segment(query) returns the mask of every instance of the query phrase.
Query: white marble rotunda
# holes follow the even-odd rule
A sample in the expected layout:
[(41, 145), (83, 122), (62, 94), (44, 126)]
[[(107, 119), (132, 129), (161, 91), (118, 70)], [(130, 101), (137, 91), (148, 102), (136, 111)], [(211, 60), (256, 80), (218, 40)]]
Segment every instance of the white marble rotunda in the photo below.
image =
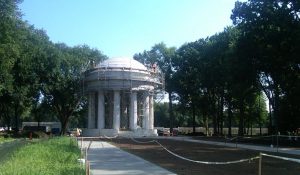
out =
[(110, 137), (118, 135), (127, 136), (153, 136), (157, 135), (157, 132), (154, 128), (154, 104), (153, 100), (156, 90), (161, 88), (164, 82), (163, 75), (159, 69), (155, 64), (147, 67), (132, 58), (119, 57), (105, 60), (93, 68), (85, 72), (84, 87), (85, 92), (88, 96), (88, 124), (87, 128), (83, 130), (83, 136), (105, 136)]

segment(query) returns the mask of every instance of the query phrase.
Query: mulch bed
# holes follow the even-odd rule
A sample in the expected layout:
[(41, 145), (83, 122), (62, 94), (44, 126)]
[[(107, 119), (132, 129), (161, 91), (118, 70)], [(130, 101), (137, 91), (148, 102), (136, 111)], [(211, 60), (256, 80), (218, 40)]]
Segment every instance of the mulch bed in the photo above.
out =
[[(177, 174), (198, 175), (249, 175), (258, 174), (258, 159), (248, 162), (225, 165), (209, 165), (190, 162), (176, 157), (170, 154), (157, 144), (155, 143), (137, 143), (130, 139), (111, 139), (111, 143), (122, 149), (160, 166), (168, 170)], [(203, 144), (195, 143), (184, 141), (179, 141), (167, 139), (158, 139), (159, 142), (168, 149), (180, 155), (193, 160), (209, 161), (213, 162), (218, 161), (230, 161), (248, 158), (257, 156), (260, 152), (250, 150)], [(263, 157), (262, 172), (263, 175), (300, 175), (300, 164), (292, 162), (267, 157)], [(296, 158), (300, 158), (300, 156), (270, 153), (269, 154)], [(137, 139), (140, 141), (146, 141), (150, 139)]]

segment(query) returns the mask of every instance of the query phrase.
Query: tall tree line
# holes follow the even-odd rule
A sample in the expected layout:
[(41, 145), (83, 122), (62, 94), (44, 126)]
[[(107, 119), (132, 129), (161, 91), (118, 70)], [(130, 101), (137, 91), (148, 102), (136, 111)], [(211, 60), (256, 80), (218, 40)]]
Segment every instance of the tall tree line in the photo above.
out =
[[(300, 61), (299, 57), (300, 47), (299, 43), (300, 37), (300, 2), (291, 0), (278, 0), (274, 1), (250, 0), (246, 2), (236, 2), (231, 16), (234, 26), (228, 27), (221, 32), (209, 37), (200, 39), (194, 42), (186, 43), (177, 49), (168, 47), (162, 43), (153, 46), (151, 50), (136, 54), (134, 59), (152, 62), (158, 62), (161, 67), (168, 66), (162, 70), (166, 76), (166, 89), (169, 94), (170, 127), (173, 128), (174, 112), (178, 116), (185, 116), (189, 119), (192, 118), (192, 124), (194, 133), (196, 126), (205, 126), (208, 135), (208, 127), (212, 125), (214, 134), (223, 134), (223, 127), (229, 127), (228, 135), (231, 135), (231, 127), (234, 125), (239, 127), (239, 135), (249, 134), (249, 128), (268, 126), (270, 133), (293, 131), (300, 127), (299, 109), (300, 85)], [(269, 116), (267, 116), (265, 97), (269, 100)], [(176, 98), (175, 110), (173, 110), (172, 104)]]
[(45, 31), (36, 28), (21, 19), (21, 13), (17, 5), (21, 2), (17, 0), (0, 0), (0, 97), (0, 123), (8, 127), (12, 127), (17, 131), (20, 126), (20, 122), (29, 118), (31, 120), (40, 121), (54, 119), (60, 121), (62, 125), (62, 134), (66, 131), (68, 123), (71, 117), (83, 110), (86, 103), (83, 95), (82, 86), (82, 74), (88, 67), (90, 63), (98, 62), (106, 58), (99, 50), (91, 48), (85, 45), (70, 47), (62, 43), (54, 43), (50, 41)]

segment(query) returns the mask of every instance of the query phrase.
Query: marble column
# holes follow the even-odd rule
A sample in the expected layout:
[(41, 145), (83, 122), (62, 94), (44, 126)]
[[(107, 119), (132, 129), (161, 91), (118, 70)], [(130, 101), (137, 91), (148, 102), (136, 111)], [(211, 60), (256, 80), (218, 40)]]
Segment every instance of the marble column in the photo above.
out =
[(154, 129), (154, 106), (153, 99), (153, 95), (150, 95), (149, 98), (149, 129)]
[(114, 91), (114, 100), (113, 105), (114, 103), (113, 118), (113, 129), (118, 130), (120, 129), (120, 91)]
[(103, 91), (99, 91), (98, 94), (98, 126), (97, 124), (98, 129), (104, 129), (105, 127), (105, 106), (104, 95)]
[(136, 130), (137, 126), (137, 92), (132, 92), (130, 96), (130, 120), (129, 122), (131, 131), (132, 130)]
[(144, 98), (144, 107), (143, 105), (144, 109), (144, 112), (143, 125), (144, 123), (143, 128), (145, 129), (149, 129), (149, 96), (148, 92), (146, 92)]
[(95, 94), (94, 92), (90, 92), (88, 98), (88, 129), (94, 129), (95, 127)]

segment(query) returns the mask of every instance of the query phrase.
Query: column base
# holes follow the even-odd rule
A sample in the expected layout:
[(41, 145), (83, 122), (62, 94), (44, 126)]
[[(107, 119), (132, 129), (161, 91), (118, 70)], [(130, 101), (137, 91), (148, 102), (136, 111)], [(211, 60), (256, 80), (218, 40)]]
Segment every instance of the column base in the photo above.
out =
[(133, 130), (134, 135), (132, 136), (139, 137), (149, 137), (158, 136), (157, 131), (157, 129), (147, 129), (140, 128), (136, 129), (134, 132)]
[(100, 135), (100, 133), (99, 129), (88, 129), (86, 128), (82, 130), (82, 136), (85, 137), (95, 137)]
[(121, 131), (114, 129), (83, 129), (82, 134), (83, 137), (97, 137), (101, 136), (106, 137), (114, 137), (118, 136), (129, 137), (149, 137), (158, 136), (157, 131), (157, 129), (147, 129), (139, 128), (133, 131)]

